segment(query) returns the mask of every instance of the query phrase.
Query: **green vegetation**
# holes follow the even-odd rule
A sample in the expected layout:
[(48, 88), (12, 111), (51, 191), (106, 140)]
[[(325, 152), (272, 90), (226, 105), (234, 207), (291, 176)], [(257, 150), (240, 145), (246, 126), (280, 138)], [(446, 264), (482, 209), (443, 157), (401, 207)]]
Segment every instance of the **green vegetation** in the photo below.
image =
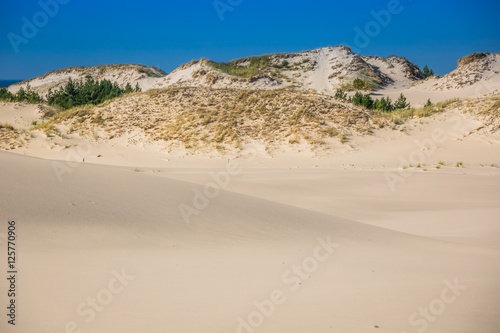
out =
[(73, 82), (71, 77), (65, 86), (61, 87), (55, 92), (49, 89), (46, 99), (42, 98), (38, 92), (31, 90), (29, 83), (25, 90), (22, 86), (16, 94), (10, 92), (4, 87), (0, 88), (0, 100), (12, 102), (24, 102), (36, 104), (45, 102), (50, 105), (58, 107), (64, 110), (77, 106), (91, 104), (96, 105), (108, 100), (121, 96), (128, 93), (142, 91), (137, 83), (134, 89), (129, 83), (122, 90), (115, 81), (113, 84), (110, 80), (95, 81), (89, 76), (85, 82)]
[[(237, 60), (226, 63), (219, 63), (211, 61), (209, 63), (212, 67), (217, 69), (227, 74), (243, 78), (251, 78), (263, 74), (263, 71), (270, 67), (271, 60), (269, 56), (265, 55), (263, 56), (257, 56), (251, 57), (247, 59)], [(247, 65), (239, 65), (244, 61), (250, 63)]]
[(356, 78), (353, 82), (353, 88), (357, 90), (362, 90), (367, 88), (368, 87), (368, 83), (364, 80), (360, 78)]
[(368, 109), (374, 109), (385, 112), (391, 112), (398, 109), (406, 109), (410, 107), (410, 104), (406, 102), (406, 99), (403, 94), (400, 95), (397, 101), (393, 104), (389, 97), (378, 99), (373, 100), (370, 94), (364, 94), (358, 91), (351, 97), (347, 98), (347, 94), (343, 90), (338, 88), (335, 94), (335, 98), (345, 100)]
[(146, 74), (151, 77), (156, 77), (156, 78), (165, 76), (167, 74), (161, 70), (156, 71), (149, 67), (140, 67), (138, 71)]
[(429, 68), (426, 64), (423, 70), (423, 74), (427, 77), (430, 77), (435, 75), (432, 69), (429, 69)]
[(384, 113), (388, 115), (392, 122), (399, 124), (403, 123), (406, 120), (415, 117), (421, 118), (430, 116), (436, 113), (442, 112), (447, 108), (451, 106), (458, 105), (460, 102), (458, 98), (456, 98), (434, 104), (430, 106), (418, 108), (395, 109), (395, 110), (389, 113)]
[(350, 83), (344, 83), (341, 87), (346, 90), (352, 90), (361, 91), (359, 90), (371, 91), (376, 89), (380, 87), (380, 83), (379, 83), (374, 80), (370, 78), (363, 78), (359, 77)]
[(272, 67), (279, 68), (289, 68), (290, 65), (288, 61), (287, 60), (283, 60), (281, 64), (279, 65), (275, 65)]
[(49, 90), (46, 100), (49, 105), (56, 106), (66, 110), (76, 106), (91, 104), (95, 105), (103, 103), (104, 101), (112, 99), (134, 91), (140, 91), (140, 87), (137, 84), (134, 90), (128, 82), (124, 89), (120, 88), (116, 82), (112, 83), (110, 80), (95, 81), (91, 78), (89, 78), (84, 82), (73, 82), (71, 78), (70, 78), (67, 84), (56, 91)]
[[(341, 88), (338, 88), (334, 96), (335, 98), (347, 101), (370, 110), (377, 110), (392, 122), (396, 124), (401, 124), (406, 120), (415, 117), (421, 118), (430, 116), (433, 114), (441, 112), (448, 108), (459, 104), (460, 100), (457, 98), (448, 100), (434, 104), (433, 105), (429, 98), (427, 102), (422, 108), (411, 108), (404, 95), (400, 94), (399, 98), (393, 103), (389, 97), (378, 99), (373, 99), (370, 94), (364, 94), (358, 91), (352, 97), (347, 97), (347, 93)], [(497, 106), (500, 105), (500, 103), (493, 103)]]
[(410, 104), (406, 102), (406, 97), (401, 93), (398, 99), (394, 104), (394, 109), (406, 109), (410, 107)]
[(17, 93), (13, 94), (6, 89), (8, 88), (4, 87), (0, 88), (0, 100), (11, 102), (24, 102), (37, 104), (43, 102), (43, 98), (36, 92), (32, 90), (28, 83), (26, 90), (21, 87)]
[(343, 90), (339, 88), (340, 89), (337, 89), (334, 97), (338, 99), (346, 100), (347, 98), (347, 93)]

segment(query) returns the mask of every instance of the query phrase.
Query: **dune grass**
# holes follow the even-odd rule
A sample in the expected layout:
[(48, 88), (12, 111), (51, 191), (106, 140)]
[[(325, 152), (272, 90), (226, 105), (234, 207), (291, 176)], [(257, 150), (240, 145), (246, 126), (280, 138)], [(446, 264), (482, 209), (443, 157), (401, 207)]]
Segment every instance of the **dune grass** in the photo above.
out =
[(0, 121), (0, 129), (4, 129), (8, 131), (14, 131), (15, 129), (11, 124), (7, 123), (1, 123)]
[(348, 107), (331, 97), (288, 89), (266, 90), (216, 89), (204, 88), (182, 88), (176, 87), (137, 93), (96, 106), (81, 107), (59, 112), (33, 128), (39, 130), (57, 134), (58, 125), (63, 124), (69, 127), (71, 133), (76, 131), (90, 137), (97, 131), (107, 132), (110, 137), (119, 137), (131, 131), (140, 130), (153, 141), (164, 141), (171, 145), (182, 144), (186, 148), (192, 150), (206, 150), (215, 149), (222, 153), (231, 148), (240, 149), (242, 145), (249, 140), (258, 140), (270, 148), (285, 143), (292, 144), (307, 143), (312, 146), (317, 147), (324, 145), (328, 140), (336, 137), (342, 142), (347, 141), (347, 135), (352, 132), (369, 133), (374, 124), (372, 120), (373, 113), (356, 106)]
[(232, 75), (238, 77), (250, 79), (251, 78), (262, 74), (269, 69), (271, 64), (271, 60), (270, 56), (265, 55), (263, 56), (256, 56), (224, 63), (220, 63), (212, 61), (209, 61), (209, 65), (227, 74)]
[(423, 107), (419, 108), (401, 109), (397, 109), (391, 112), (380, 112), (385, 118), (392, 122), (396, 124), (402, 124), (407, 120), (415, 117), (422, 118), (429, 117), (433, 115), (444, 111), (453, 107), (459, 106), (461, 102), (459, 98), (454, 98), (428, 106)]

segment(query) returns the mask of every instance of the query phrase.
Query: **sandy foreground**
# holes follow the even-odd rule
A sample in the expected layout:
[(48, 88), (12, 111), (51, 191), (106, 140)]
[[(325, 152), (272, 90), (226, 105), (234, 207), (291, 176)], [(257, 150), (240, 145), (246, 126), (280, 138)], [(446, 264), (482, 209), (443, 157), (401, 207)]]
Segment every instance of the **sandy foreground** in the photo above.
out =
[[(500, 322), (500, 143), (499, 136), (481, 132), (479, 123), (451, 111), (431, 118), (409, 121), (406, 131), (381, 130), (372, 136), (355, 138), (324, 153), (281, 149), (270, 156), (249, 148), (246, 156), (192, 156), (168, 154), (152, 147), (128, 147), (113, 143), (79, 143), (65, 150), (64, 146), (73, 139), (34, 138), (28, 147), (0, 153), (0, 212), (1, 270), (6, 273), (6, 244), (7, 222), (14, 219), (17, 224), (18, 295), (16, 326), (8, 325), (6, 315), (8, 280), (2, 279), (0, 285), (3, 312), (0, 331), (5, 332), (317, 332), (499, 332)], [(30, 123), (37, 113), (30, 108), (22, 125)], [(17, 123), (16, 115), (8, 114), (10, 122)]]

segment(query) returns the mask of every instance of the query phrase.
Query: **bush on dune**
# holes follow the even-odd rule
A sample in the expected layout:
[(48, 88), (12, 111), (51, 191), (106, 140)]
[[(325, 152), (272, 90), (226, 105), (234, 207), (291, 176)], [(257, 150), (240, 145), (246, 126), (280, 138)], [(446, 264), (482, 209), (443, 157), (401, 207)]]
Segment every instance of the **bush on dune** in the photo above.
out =
[(39, 103), (43, 103), (43, 98), (39, 94), (39, 93), (32, 90), (28, 83), (26, 91), (22, 86), (16, 94), (13, 94), (5, 87), (0, 88), (0, 100), (11, 102), (24, 102), (37, 104)]
[(118, 86), (118, 83), (107, 80), (95, 81), (89, 76), (85, 82), (75, 82), (70, 78), (66, 84), (55, 91), (49, 90), (45, 100), (38, 92), (31, 89), (29, 83), (26, 88), (21, 87), (17, 93), (13, 94), (5, 87), (0, 88), (0, 100), (11, 102), (25, 102), (35, 104), (44, 103), (64, 109), (68, 109), (77, 106), (92, 104), (93, 105), (101, 104), (105, 101), (133, 92), (142, 91), (138, 84), (133, 89), (129, 82), (123, 89)]
[(96, 81), (89, 77), (85, 82), (73, 82), (71, 78), (70, 78), (67, 84), (56, 91), (49, 90), (47, 97), (47, 103), (50, 105), (57, 106), (63, 109), (68, 109), (76, 106), (80, 106), (90, 104), (96, 105), (108, 100), (115, 98), (134, 91), (140, 91), (140, 87), (136, 84), (135, 90), (128, 82), (124, 89), (119, 87), (117, 83), (108, 80)]

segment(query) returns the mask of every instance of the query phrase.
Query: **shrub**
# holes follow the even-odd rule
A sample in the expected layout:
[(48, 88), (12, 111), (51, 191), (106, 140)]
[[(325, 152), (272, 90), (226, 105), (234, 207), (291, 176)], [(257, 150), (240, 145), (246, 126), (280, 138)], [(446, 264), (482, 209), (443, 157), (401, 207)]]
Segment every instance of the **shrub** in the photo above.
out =
[(24, 102), (36, 104), (44, 102), (43, 98), (39, 94), (39, 93), (32, 90), (29, 84), (28, 84), (25, 90), (22, 86), (16, 94), (13, 94), (6, 89), (8, 88), (4, 87), (0, 88), (0, 100), (12, 102)]
[(248, 66), (243, 66), (238, 64), (244, 59), (232, 61), (227, 63), (219, 63), (211, 61), (209, 63), (212, 67), (217, 69), (227, 74), (239, 77), (246, 78), (251, 78), (261, 74), (264, 70), (269, 68), (271, 60), (269, 56), (266, 55), (262, 56), (254, 56), (244, 60), (246, 60), (250, 62)]
[(351, 102), (357, 105), (362, 105), (363, 101), (363, 95), (360, 91), (356, 92), (354, 96), (351, 96), (353, 97), (349, 99)]
[[(128, 82), (124, 89), (120, 88), (116, 82), (112, 82), (108, 80), (96, 81), (89, 77), (85, 82), (73, 82), (71, 78), (70, 78), (65, 86), (61, 87), (56, 91), (49, 90), (47, 96), (47, 103), (50, 105), (57, 106), (63, 109), (68, 109), (77, 106), (92, 104), (96, 105), (110, 99), (115, 98), (134, 91), (131, 85)], [(140, 91), (140, 87), (136, 84), (135, 91)]]
[(0, 90), (0, 100), (9, 101), (13, 101), (14, 99), (14, 95), (5, 87), (1, 87)]
[(374, 102), (370, 95), (368, 94), (366, 94), (362, 96), (362, 103), (361, 105), (368, 109), (373, 109), (374, 107)]
[(368, 86), (366, 81), (360, 78), (356, 78), (353, 82), (353, 88), (357, 90), (362, 90), (366, 88)]
[(346, 94), (341, 88), (338, 88), (336, 91), (336, 92), (334, 97), (338, 99), (346, 100), (347, 96), (347, 92)]

